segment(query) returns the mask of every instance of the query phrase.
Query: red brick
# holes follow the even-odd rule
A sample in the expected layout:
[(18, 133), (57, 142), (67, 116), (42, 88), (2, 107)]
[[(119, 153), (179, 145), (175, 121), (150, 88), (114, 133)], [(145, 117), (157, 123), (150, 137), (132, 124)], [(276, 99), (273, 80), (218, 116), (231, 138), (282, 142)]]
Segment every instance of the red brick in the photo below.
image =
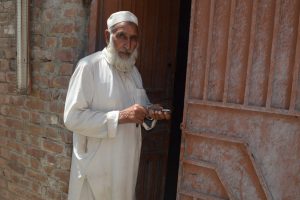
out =
[(29, 191), (25, 194), (25, 198), (27, 199), (34, 200), (44, 200), (44, 198), (37, 193), (35, 192), (29, 192)]
[(61, 199), (60, 192), (60, 191), (55, 190), (48, 187), (46, 193), (46, 199), (52, 199), (59, 200)]
[[(14, 38), (0, 38), (0, 47), (3, 48), (1, 47), (5, 48), (9, 48), (13, 46), (14, 46), (16, 39)], [(1, 67), (3, 66), (1, 65), (0, 65)], [(1, 59), (0, 62), (1, 64)]]
[(45, 166), (43, 166), (43, 173), (44, 173), (49, 176), (52, 177), (53, 177), (53, 170), (54, 172), (57, 167), (55, 165), (47, 163), (49, 164)]
[(61, 76), (59, 77), (54, 77), (51, 82), (51, 87), (58, 88), (62, 88), (67, 89), (68, 87), (69, 82), (70, 78), (69, 76)]
[(9, 94), (16, 93), (17, 89), (16, 83), (12, 83), (14, 84), (8, 84), (8, 92)]
[(19, 106), (23, 106), (25, 99), (23, 96), (10, 96), (9, 99), (9, 104), (12, 105)]
[(54, 14), (55, 10), (53, 9), (46, 9), (45, 11), (44, 9), (43, 17), (44, 21), (48, 22), (53, 20), (54, 15), (55, 17), (55, 12)]
[(16, 48), (6, 48), (8, 49), (4, 49), (5, 58), (8, 59), (12, 59), (16, 58)]
[(52, 96), (52, 94), (50, 90), (46, 89), (41, 89), (39, 92), (39, 97), (41, 100), (50, 101)]
[(32, 182), (32, 187), (31, 187), (33, 192), (36, 194), (42, 194), (42, 187), (44, 187), (40, 184), (34, 182), (33, 184)]
[(7, 188), (7, 180), (3, 179), (0, 179), (0, 188)]
[(54, 25), (51, 31), (53, 33), (72, 33), (76, 31), (76, 26), (74, 24), (70, 23), (60, 23), (55, 25)]
[(53, 141), (48, 140), (44, 140), (43, 143), (43, 149), (54, 153), (62, 153), (64, 148), (65, 147), (61, 144), (57, 143)]
[(9, 128), (7, 128), (1, 127), (0, 129), (0, 133), (2, 130), (3, 136), (4, 136), (8, 138), (13, 139), (15, 140), (16, 138), (16, 131), (14, 130), (9, 130)]
[(26, 169), (26, 175), (25, 173), (26, 177), (27, 177), (35, 181), (44, 182), (47, 180), (47, 177), (43, 175), (38, 172), (28, 169), (27, 171)]
[(77, 47), (80, 42), (76, 37), (66, 37), (62, 38), (62, 47)]
[(6, 138), (0, 138), (0, 146), (4, 146), (3, 147), (7, 146), (8, 139)]
[(10, 161), (7, 166), (15, 172), (23, 175), (25, 174), (25, 168), (24, 166), (20, 164), (15, 161)]
[(51, 103), (50, 101), (50, 105), (49, 110), (52, 112), (59, 113), (63, 113), (64, 111), (64, 104), (60, 102), (56, 101), (52, 101)]
[(22, 110), (21, 113), (21, 118), (24, 120), (28, 120), (30, 115), (29, 116), (29, 112), (25, 110)]
[(10, 195), (9, 197), (10, 193), (6, 187), (5, 189), (1, 189), (0, 198), (0, 199), (5, 200), (9, 200), (13, 198), (10, 198)]
[(45, 62), (47, 63), (42, 63), (42, 66), (41, 64), (44, 73), (45, 71), (47, 74), (52, 73), (53, 73), (55, 69), (55, 64), (54, 66), (53, 62)]
[(40, 35), (35, 35), (32, 40), (32, 42), (31, 42), (33, 46), (42, 46), (43, 37)]
[[(43, 158), (46, 154), (46, 152), (40, 149), (34, 148), (28, 148), (26, 152), (26, 153), (35, 158), (39, 159)], [(31, 163), (33, 162), (31, 159)], [(37, 163), (32, 163), (35, 164)]]
[(6, 83), (0, 83), (0, 94), (4, 94), (8, 93), (8, 84)]
[(70, 170), (71, 164), (71, 158), (62, 157), (58, 157), (60, 158), (57, 158), (59, 165), (60, 169)]
[(57, 46), (57, 38), (55, 37), (49, 37), (45, 39), (45, 46), (49, 48), (52, 48)]
[(26, 129), (29, 133), (30, 134), (34, 136), (43, 136), (44, 134), (44, 127), (39, 126), (31, 124), (26, 124)]
[(18, 120), (14, 119), (6, 119), (5, 122), (6, 126), (9, 127), (10, 127), (16, 130), (22, 130), (23, 128), (23, 121)]
[(59, 180), (65, 183), (68, 183), (69, 181), (70, 172), (65, 170), (56, 170), (58, 171), (54, 172), (54, 176)]
[(6, 72), (6, 80), (7, 82), (11, 82), (15, 83), (17, 81), (16, 72)]
[(56, 157), (52, 155), (48, 154), (47, 156), (47, 160), (48, 164), (52, 165), (56, 165)]
[(38, 159), (32, 158), (30, 164), (31, 162), (31, 168), (37, 170), (39, 170), (41, 166), (40, 160), (39, 162)]
[(63, 62), (71, 62), (75, 60), (75, 54), (73, 50), (72, 49), (68, 49), (66, 50), (58, 50), (56, 53), (56, 59), (57, 59)]
[(6, 73), (4, 72), (0, 72), (0, 82), (6, 82)]
[(42, 24), (36, 22), (32, 22), (30, 28), (32, 29), (30, 31), (36, 35), (39, 34), (43, 34), (44, 30), (44, 27), (43, 29)]
[(0, 95), (0, 105), (7, 104), (9, 104), (9, 96), (5, 95)]
[[(5, 159), (0, 157), (0, 166), (5, 166), (7, 164), (7, 160)], [(1, 177), (0, 179), (1, 181)]]
[(8, 71), (9, 69), (9, 64), (8, 60), (2, 59), (0, 59), (0, 64), (1, 68), (0, 66), (0, 71)]
[(25, 102), (25, 107), (31, 109), (35, 110), (39, 110), (44, 111), (46, 107), (46, 106), (45, 102), (39, 100), (33, 99), (27, 99)]
[(61, 141), (61, 135), (59, 133), (57, 128), (49, 127), (47, 127), (45, 133), (46, 133), (46, 137), (52, 139), (52, 140), (56, 140)]
[(15, 142), (16, 141), (8, 140), (7, 146), (9, 149), (19, 153), (23, 153), (24, 152), (24, 148), (23, 144)]
[(67, 17), (76, 17), (74, 16), (78, 15), (78, 9), (74, 8), (69, 8), (71, 9), (66, 9), (64, 12), (64, 16)]
[(40, 61), (49, 61), (54, 60), (53, 52), (50, 51), (52, 50), (46, 49), (48, 50), (43, 50), (39, 48), (34, 48), (32, 51), (31, 55), (34, 63), (35, 62), (42, 60)]
[(3, 159), (9, 160), (10, 158), (10, 153), (8, 149), (0, 146), (0, 154), (1, 156), (0, 157), (5, 158)]
[(44, 117), (41, 113), (37, 112), (31, 112), (30, 115), (30, 122), (37, 124), (41, 124), (46, 121), (44, 118)]
[(42, 8), (42, 6), (44, 2), (44, 0), (32, 0), (33, 4), (32, 2), (33, 6), (34, 4), (33, 8)]
[(14, 5), (13, 1), (9, 1), (5, 2), (6, 1), (2, 2), (3, 9), (7, 12), (8, 11), (13, 11), (15, 8), (15, 3)]
[(67, 88), (65, 91), (64, 89), (64, 93), (62, 90), (58, 100), (63, 101), (61, 102), (65, 102), (67, 93)]
[[(40, 147), (41, 143), (41, 138), (40, 137), (32, 136), (33, 135), (29, 136), (29, 144), (32, 146)], [(28, 133), (31, 134), (33, 133)]]
[(72, 64), (65, 63), (61, 65), (60, 71), (60, 75), (72, 75), (74, 69), (74, 65)]
[(52, 100), (58, 100), (61, 95), (61, 91), (59, 90), (53, 90), (52, 93), (52, 98), (51, 96)]
[(0, 112), (2, 115), (10, 116), (14, 116), (18, 118), (20, 118), (20, 109), (16, 107), (10, 106), (2, 106)]
[(72, 144), (73, 142), (73, 136), (72, 132), (66, 129), (63, 130), (59, 133), (61, 134), (63, 138), (63, 142), (67, 144)]
[[(15, 184), (10, 182), (8, 182), (8, 190), (16, 194), (23, 195), (26, 193), (25, 190), (25, 188), (19, 187)], [(16, 197), (12, 198), (12, 199), (16, 200), (14, 199), (20, 199), (18, 198), (14, 198)]]
[(49, 86), (49, 78), (46, 76), (35, 75), (33, 78), (33, 84), (40, 88), (48, 88)]

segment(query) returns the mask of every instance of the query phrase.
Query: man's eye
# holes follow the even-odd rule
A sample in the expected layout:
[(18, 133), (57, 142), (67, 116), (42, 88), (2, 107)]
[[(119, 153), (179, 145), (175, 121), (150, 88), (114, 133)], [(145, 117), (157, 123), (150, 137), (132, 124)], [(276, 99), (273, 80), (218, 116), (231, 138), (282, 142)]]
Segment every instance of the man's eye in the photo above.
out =
[(126, 38), (125, 34), (123, 33), (119, 33), (118, 32), (117, 37), (122, 39)]

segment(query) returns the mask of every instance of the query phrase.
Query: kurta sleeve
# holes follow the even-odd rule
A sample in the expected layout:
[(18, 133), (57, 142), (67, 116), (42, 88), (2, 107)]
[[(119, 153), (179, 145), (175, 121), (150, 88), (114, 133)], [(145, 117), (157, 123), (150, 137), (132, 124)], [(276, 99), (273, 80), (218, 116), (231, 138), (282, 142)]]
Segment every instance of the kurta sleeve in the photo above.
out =
[(71, 78), (69, 85), (65, 104), (64, 117), (64, 122), (66, 127), (70, 130), (78, 134), (84, 135), (89, 137), (102, 138), (108, 138), (115, 137), (117, 132), (118, 125), (119, 111), (113, 111), (105, 112), (97, 110), (92, 110), (89, 106), (93, 100), (93, 96), (96, 86), (93, 81), (93, 74), (91, 69), (85, 61), (79, 61), (79, 62), (75, 71)]

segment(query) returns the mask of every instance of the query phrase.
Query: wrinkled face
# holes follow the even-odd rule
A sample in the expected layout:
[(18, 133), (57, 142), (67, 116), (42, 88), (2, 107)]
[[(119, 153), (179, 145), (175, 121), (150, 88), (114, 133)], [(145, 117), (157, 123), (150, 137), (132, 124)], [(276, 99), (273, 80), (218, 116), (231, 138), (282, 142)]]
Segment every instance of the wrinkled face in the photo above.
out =
[(128, 22), (122, 22), (117, 24), (116, 24), (112, 31), (112, 41), (117, 52), (121, 59), (128, 59), (130, 56), (138, 46), (138, 29), (136, 25), (132, 23)]

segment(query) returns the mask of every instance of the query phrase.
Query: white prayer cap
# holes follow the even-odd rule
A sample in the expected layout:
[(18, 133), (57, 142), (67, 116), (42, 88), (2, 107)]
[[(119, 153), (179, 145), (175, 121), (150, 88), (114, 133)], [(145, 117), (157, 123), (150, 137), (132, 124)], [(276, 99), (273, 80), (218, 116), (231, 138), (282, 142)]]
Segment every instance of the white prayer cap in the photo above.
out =
[(136, 16), (132, 13), (128, 11), (118, 11), (120, 12), (116, 12), (111, 15), (107, 20), (107, 25), (108, 29), (109, 29), (116, 24), (122, 22), (130, 22), (135, 23), (138, 27), (138, 20)]

